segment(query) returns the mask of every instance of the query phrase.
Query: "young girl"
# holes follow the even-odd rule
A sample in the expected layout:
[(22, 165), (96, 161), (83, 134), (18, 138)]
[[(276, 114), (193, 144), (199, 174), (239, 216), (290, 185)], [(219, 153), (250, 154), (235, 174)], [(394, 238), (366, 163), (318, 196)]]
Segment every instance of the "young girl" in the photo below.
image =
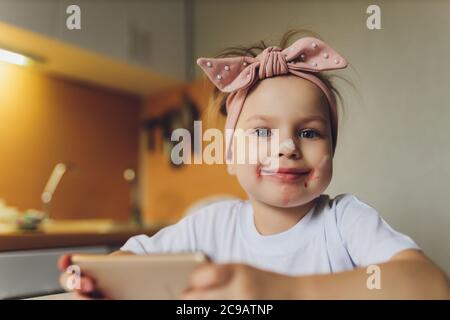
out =
[[(287, 36), (277, 48), (263, 45), (215, 59), (200, 58), (197, 62), (215, 85), (215, 101), (227, 114), (226, 129), (239, 130), (266, 143), (276, 135), (279, 140), (278, 152), (253, 164), (230, 162), (228, 172), (236, 177), (248, 196), (248, 201), (230, 200), (211, 204), (184, 218), (174, 225), (165, 228), (152, 237), (141, 235), (130, 238), (121, 249), (122, 253), (142, 254), (201, 251), (210, 257), (213, 263), (205, 265), (195, 271), (183, 297), (189, 299), (262, 298), (449, 298), (449, 284), (445, 274), (426, 258), (412, 239), (394, 230), (384, 221), (376, 210), (351, 194), (343, 194), (332, 199), (323, 193), (331, 181), (332, 163), (337, 141), (337, 127), (336, 91), (322, 71), (346, 68), (346, 60), (321, 40), (309, 37), (301, 38), (286, 48)], [(371, 272), (378, 272), (382, 286), (374, 288), (367, 281), (370, 276), (366, 268), (375, 264)], [(235, 160), (238, 149), (234, 140), (229, 140), (226, 155)], [(88, 293), (94, 291), (94, 282), (83, 277), (81, 292)], [(71, 262), (67, 255), (60, 261), (63, 269)]]

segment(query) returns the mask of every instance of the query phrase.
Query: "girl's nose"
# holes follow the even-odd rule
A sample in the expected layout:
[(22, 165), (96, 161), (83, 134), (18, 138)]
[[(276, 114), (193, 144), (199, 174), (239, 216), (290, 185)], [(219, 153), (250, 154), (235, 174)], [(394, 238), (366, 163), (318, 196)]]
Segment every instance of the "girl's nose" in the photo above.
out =
[(279, 152), (278, 156), (280, 157), (285, 156), (286, 158), (295, 160), (300, 158), (301, 157), (301, 153), (298, 147), (291, 138), (289, 138), (281, 143), (279, 148)]

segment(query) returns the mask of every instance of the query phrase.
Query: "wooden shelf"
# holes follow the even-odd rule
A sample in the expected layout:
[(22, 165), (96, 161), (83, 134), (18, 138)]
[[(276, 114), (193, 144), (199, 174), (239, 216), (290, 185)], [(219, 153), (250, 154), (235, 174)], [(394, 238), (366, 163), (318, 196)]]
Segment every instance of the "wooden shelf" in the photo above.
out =
[(66, 247), (105, 245), (112, 246), (124, 244), (128, 238), (135, 235), (144, 234), (151, 236), (161, 229), (161, 227), (152, 227), (148, 228), (132, 228), (103, 233), (97, 232), (78, 232), (69, 233), (65, 232), (57, 233), (31, 232), (19, 232), (4, 234), (0, 234), (0, 252), (10, 251), (27, 250), (42, 249)]

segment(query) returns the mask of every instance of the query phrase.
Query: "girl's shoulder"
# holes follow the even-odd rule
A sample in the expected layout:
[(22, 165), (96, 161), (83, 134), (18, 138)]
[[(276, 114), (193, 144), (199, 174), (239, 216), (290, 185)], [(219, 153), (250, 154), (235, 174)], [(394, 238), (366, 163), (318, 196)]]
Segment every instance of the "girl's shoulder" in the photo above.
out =
[(396, 230), (387, 223), (375, 208), (360, 199), (354, 195), (350, 194), (341, 194), (332, 199), (325, 197), (324, 203), (326, 210), (324, 217), (329, 218), (323, 220), (328, 231), (335, 231), (334, 243), (338, 243), (342, 239), (342, 248), (340, 257), (345, 257), (345, 250), (350, 256), (352, 261), (358, 266), (365, 266), (376, 263), (381, 263), (387, 261), (394, 255), (402, 250), (411, 249), (420, 249), (416, 243), (409, 237)]
[(337, 203), (335, 204), (337, 204), (341, 206), (355, 205), (373, 208), (368, 203), (363, 200), (362, 199), (362, 198), (351, 193), (345, 193), (337, 195), (333, 200)]
[(339, 194), (332, 198), (328, 194), (323, 194), (319, 197), (319, 201), (323, 206), (328, 208), (332, 208), (339, 211), (344, 211), (350, 207), (360, 207), (366, 209), (368, 208), (374, 210), (372, 206), (362, 200), (358, 197), (353, 194), (349, 193), (342, 193), (344, 194)]
[(351, 224), (363, 217), (368, 218), (378, 218), (379, 214), (376, 209), (353, 194), (349, 193), (343, 193), (332, 198), (328, 195), (324, 194), (319, 197), (318, 206), (319, 211), (324, 212), (334, 217), (339, 227), (347, 224)]

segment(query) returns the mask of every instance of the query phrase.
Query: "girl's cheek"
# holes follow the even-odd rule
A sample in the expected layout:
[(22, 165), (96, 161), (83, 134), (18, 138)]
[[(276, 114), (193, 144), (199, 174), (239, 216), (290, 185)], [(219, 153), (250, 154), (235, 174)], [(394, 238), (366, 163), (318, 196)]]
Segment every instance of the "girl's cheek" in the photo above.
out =
[(305, 188), (307, 188), (312, 184), (317, 184), (321, 182), (329, 181), (331, 174), (331, 166), (332, 164), (330, 155), (325, 155), (319, 162), (317, 166), (313, 167), (313, 168), (304, 183)]

